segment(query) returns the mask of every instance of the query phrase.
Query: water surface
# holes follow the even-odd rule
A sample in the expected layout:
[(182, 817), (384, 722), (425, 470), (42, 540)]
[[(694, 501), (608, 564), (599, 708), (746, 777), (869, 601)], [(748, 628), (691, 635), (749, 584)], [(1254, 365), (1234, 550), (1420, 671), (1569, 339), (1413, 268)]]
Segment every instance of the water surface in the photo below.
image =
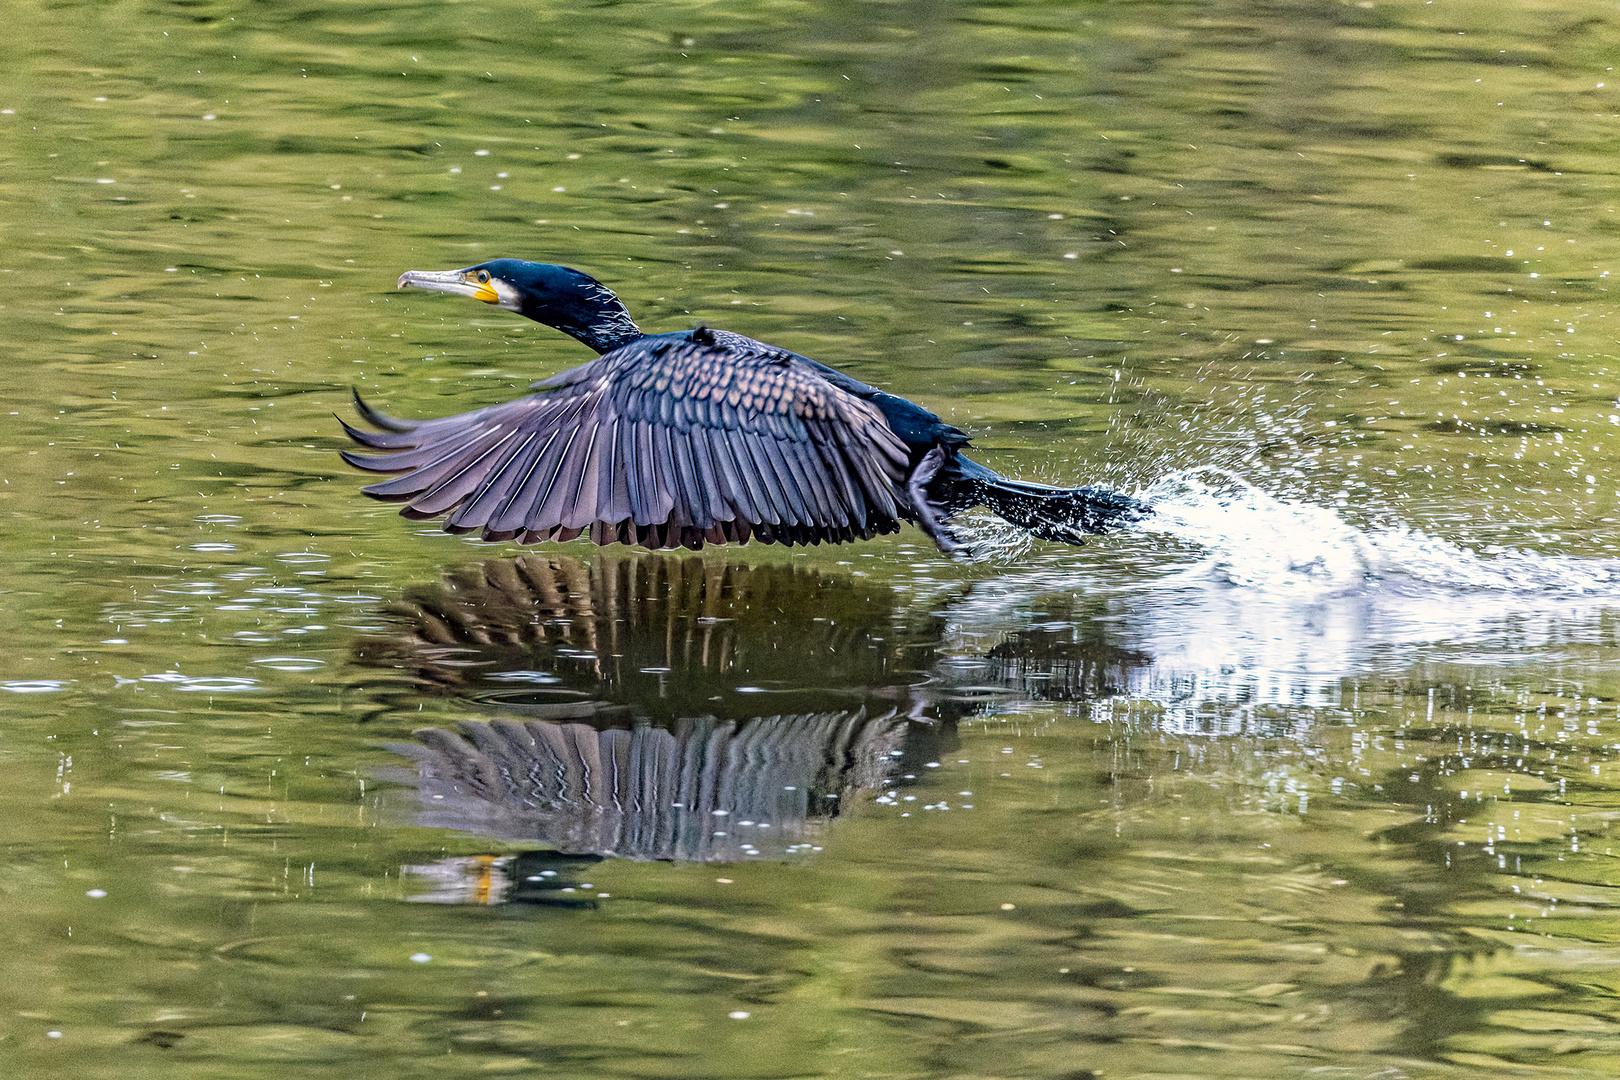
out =
[[(282, 8), (220, 2), (6, 5), (10, 44), (0, 70), (2, 438), (0, 481), (1, 890), (13, 927), (0, 987), (0, 1058), (13, 1076), (527, 1075), (760, 1077), (1611, 1076), (1620, 1067), (1613, 827), (1620, 735), (1620, 477), (1612, 305), (1619, 30), (1603, 4), (606, 4), (533, 10), (358, 2)], [(351, 386), (397, 415), (434, 416), (500, 400), (582, 358), (575, 343), (522, 319), (391, 286), (401, 270), (450, 268), (505, 254), (579, 265), (617, 289), (647, 329), (721, 325), (806, 353), (938, 410), (1013, 476), (1117, 484), (1156, 501), (1152, 522), (1079, 549), (1030, 542), (976, 519), (977, 562), (947, 562), (916, 532), (838, 549), (743, 548), (688, 555), (477, 545), (364, 501), (336, 453)]]

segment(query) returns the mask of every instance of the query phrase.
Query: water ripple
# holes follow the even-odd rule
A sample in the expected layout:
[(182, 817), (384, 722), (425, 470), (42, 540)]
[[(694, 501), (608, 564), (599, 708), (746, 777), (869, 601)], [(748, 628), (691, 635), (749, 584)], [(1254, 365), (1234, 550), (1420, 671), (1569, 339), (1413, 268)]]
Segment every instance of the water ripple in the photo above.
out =
[(65, 689), (72, 680), (20, 680), (14, 681), (0, 682), (0, 690), (22, 694), (47, 693), (57, 692)]

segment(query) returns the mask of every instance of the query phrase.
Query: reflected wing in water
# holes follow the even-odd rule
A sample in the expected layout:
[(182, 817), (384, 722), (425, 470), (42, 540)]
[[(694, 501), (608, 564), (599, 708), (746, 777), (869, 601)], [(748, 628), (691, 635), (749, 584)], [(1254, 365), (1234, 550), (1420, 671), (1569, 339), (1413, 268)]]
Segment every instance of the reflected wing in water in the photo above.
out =
[(927, 678), (941, 630), (937, 616), (908, 613), (892, 589), (787, 566), (736, 566), (687, 557), (654, 555), (617, 557), (604, 554), (590, 561), (536, 555), (482, 563), (450, 572), (440, 584), (411, 590), (392, 611), (398, 630), (360, 643), (361, 664), (391, 673), (374, 690), (383, 703), (415, 711), (422, 693), (461, 698), (488, 708), (545, 719), (602, 719), (622, 726), (629, 715), (665, 721), (704, 715), (742, 720), (772, 712), (810, 713), (850, 709), (873, 695), (890, 698)]
[(388, 712), (415, 712), (424, 692), (476, 705), (492, 718), (418, 730), (413, 741), (390, 744), (414, 766), (390, 774), (413, 788), (408, 814), (418, 823), (510, 841), (549, 845), (558, 852), (648, 860), (725, 861), (785, 857), (816, 846), (822, 829), (848, 798), (897, 778), (906, 760), (933, 760), (951, 734), (942, 724), (914, 723), (894, 707), (929, 677), (941, 623), (933, 614), (910, 615), (888, 587), (785, 566), (740, 567), (687, 557), (603, 555), (589, 561), (536, 555), (490, 561), (450, 573), (437, 585), (414, 590), (392, 612), (399, 629), (361, 644), (359, 661), (390, 673), (377, 692)]
[(739, 723), (706, 718), (681, 720), (665, 728), (642, 722), (627, 730), (547, 721), (463, 722), (453, 731), (432, 727), (415, 732), (417, 743), (393, 743), (389, 748), (413, 760), (419, 824), (468, 832), (503, 840), (544, 842), (563, 852), (639, 859), (722, 862), (785, 857), (814, 844), (822, 826), (852, 794), (884, 784), (900, 756), (909, 724), (893, 714), (874, 718), (861, 710), (762, 717)]

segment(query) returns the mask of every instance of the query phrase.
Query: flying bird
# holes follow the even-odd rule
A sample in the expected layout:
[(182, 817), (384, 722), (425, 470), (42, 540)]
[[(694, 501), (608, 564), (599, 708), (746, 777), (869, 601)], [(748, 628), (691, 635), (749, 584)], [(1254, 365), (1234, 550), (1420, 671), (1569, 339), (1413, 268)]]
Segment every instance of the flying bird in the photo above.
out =
[(397, 285), (471, 297), (556, 328), (595, 350), (598, 358), (533, 384), (536, 394), (439, 420), (412, 421), (381, 414), (355, 394), (356, 410), (375, 432), (342, 424), (352, 440), (377, 453), (343, 452), (347, 463), (371, 472), (401, 474), (362, 489), (370, 497), (406, 503), (401, 513), (412, 520), (444, 517), (449, 532), (478, 532), (487, 541), (567, 541), (587, 534), (595, 544), (625, 543), (656, 549), (748, 541), (808, 544), (869, 539), (913, 521), (948, 555), (964, 548), (947, 523), (952, 514), (981, 505), (1037, 537), (1070, 543), (1152, 512), (1143, 502), (1102, 487), (1063, 488), (1008, 479), (965, 455), (969, 436), (929, 411), (793, 352), (732, 332), (706, 328), (652, 335), (643, 334), (615, 293), (587, 274), (562, 266), (502, 258), (455, 271), (406, 271)]

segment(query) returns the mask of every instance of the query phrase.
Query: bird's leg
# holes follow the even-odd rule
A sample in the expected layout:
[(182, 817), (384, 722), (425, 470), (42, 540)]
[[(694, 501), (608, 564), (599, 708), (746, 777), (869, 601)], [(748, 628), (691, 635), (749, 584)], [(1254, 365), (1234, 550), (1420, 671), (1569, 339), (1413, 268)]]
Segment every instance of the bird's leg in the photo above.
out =
[(946, 448), (936, 445), (924, 455), (907, 479), (907, 489), (918, 526), (933, 540), (943, 553), (954, 556), (965, 549), (950, 533), (941, 522), (935, 512), (925, 488), (939, 472), (946, 460)]

